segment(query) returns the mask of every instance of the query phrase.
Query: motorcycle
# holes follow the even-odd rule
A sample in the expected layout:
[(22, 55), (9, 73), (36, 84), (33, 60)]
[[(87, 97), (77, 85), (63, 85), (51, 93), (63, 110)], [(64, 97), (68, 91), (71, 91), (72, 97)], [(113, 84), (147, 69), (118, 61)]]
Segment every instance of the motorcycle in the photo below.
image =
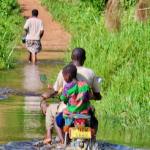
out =
[[(96, 143), (95, 134), (95, 129), (92, 129), (90, 125), (91, 116), (90, 115), (78, 114), (72, 114), (72, 115), (65, 119), (65, 125), (63, 131), (64, 129), (65, 137), (65, 147), (67, 147), (69, 140), (70, 142), (69, 144), (72, 149), (77, 150), (98, 150), (98, 144)], [(67, 122), (72, 122), (71, 124)], [(68, 125), (69, 124), (71, 125)]]
[[(69, 146), (71, 149), (78, 150), (99, 150), (98, 146), (99, 147), (95, 137), (96, 136), (95, 129), (92, 129), (90, 124), (91, 120), (91, 116), (90, 115), (78, 114), (73, 114), (66, 118), (65, 121), (68, 124), (64, 126), (65, 140), (64, 144), (65, 146), (65, 150), (69, 150)], [(49, 83), (48, 82), (47, 78), (45, 74), (41, 74), (40, 77), (41, 82), (43, 82), (45, 84)], [(98, 84), (99, 83), (103, 80), (99, 77), (97, 77)], [(60, 91), (57, 93), (61, 93), (61, 89)], [(72, 124), (67, 122), (73, 122)]]

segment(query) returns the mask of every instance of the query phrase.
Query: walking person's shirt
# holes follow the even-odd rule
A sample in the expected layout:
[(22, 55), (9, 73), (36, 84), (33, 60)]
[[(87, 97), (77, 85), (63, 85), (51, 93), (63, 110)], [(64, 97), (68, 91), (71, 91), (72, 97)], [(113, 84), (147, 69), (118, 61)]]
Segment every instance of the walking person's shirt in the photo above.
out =
[(24, 29), (28, 30), (27, 37), (26, 35), (26, 40), (40, 40), (40, 32), (44, 30), (43, 26), (43, 22), (39, 19), (35, 17), (32, 17), (28, 19), (27, 20), (24, 26)]

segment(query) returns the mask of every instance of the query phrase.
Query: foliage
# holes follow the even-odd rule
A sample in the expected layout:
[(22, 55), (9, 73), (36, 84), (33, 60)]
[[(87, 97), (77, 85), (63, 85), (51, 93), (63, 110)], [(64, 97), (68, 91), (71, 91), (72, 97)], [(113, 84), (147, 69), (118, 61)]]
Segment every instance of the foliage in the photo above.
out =
[(150, 64), (149, 60), (150, 55), (149, 51), (150, 43), (150, 29), (149, 27), (150, 23), (145, 24), (134, 22), (130, 11), (126, 13), (122, 17), (122, 27), (119, 33), (110, 33), (105, 29), (104, 24), (104, 18), (103, 13), (100, 17), (98, 10), (94, 9), (93, 5), (87, 5), (82, 1), (78, 2), (78, 4), (65, 2), (67, 1), (64, 1), (45, 0), (41, 1), (46, 5), (53, 14), (53, 16), (65, 26), (72, 36), (72, 41), (70, 47), (71, 49), (75, 47), (82, 47), (86, 49), (87, 55), (86, 66), (93, 68), (98, 76), (101, 76), (103, 79), (102, 87), (101, 91), (102, 91), (103, 98), (102, 102), (96, 102), (94, 103), (97, 110), (97, 114), (102, 114), (102, 116), (112, 116), (118, 118), (117, 122), (126, 127), (129, 126), (146, 126), (150, 125), (150, 121), (149, 112), (150, 106), (149, 99), (150, 95), (149, 91), (150, 87), (150, 73)]
[(18, 16), (18, 12), (19, 14), (20, 12), (17, 2), (13, 0), (1, 0), (0, 3), (0, 11), (1, 9), (0, 16), (0, 51), (0, 69), (6, 68), (10, 68), (12, 64), (12, 57), (13, 51), (16, 45), (17, 39), (19, 36), (19, 31), (21, 30), (17, 30), (15, 29), (20, 29), (19, 26), (21, 24), (22, 20), (20, 16)]
[(96, 8), (101, 11), (103, 11), (105, 8), (106, 4), (108, 0), (80, 0), (83, 2), (87, 3), (88, 2), (92, 4), (94, 8)]
[[(104, 11), (105, 8), (108, 1), (109, 0), (80, 0), (83, 2), (87, 3), (91, 3), (93, 7), (99, 10), (100, 11)], [(124, 7), (122, 8), (128, 9), (133, 6), (135, 6), (135, 5), (137, 2), (137, 0), (118, 0), (120, 1), (122, 6)]]
[(131, 6), (135, 6), (135, 5), (137, 2), (137, 0), (121, 0), (123, 7), (126, 9), (130, 8)]
[(17, 1), (11, 0), (0, 0), (0, 5), (1, 11), (0, 16), (5, 16), (12, 15), (12, 13), (15, 14), (13, 13), (18, 12), (18, 6)]

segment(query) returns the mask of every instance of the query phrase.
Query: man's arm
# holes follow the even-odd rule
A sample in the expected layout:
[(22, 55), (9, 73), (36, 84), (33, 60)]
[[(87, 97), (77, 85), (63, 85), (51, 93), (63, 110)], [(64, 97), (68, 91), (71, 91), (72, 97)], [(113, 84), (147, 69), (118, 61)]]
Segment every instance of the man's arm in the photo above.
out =
[(25, 35), (27, 35), (29, 31), (29, 20), (26, 20), (24, 27)]
[(44, 30), (41, 30), (40, 33), (40, 40), (42, 38), (44, 34)]
[(43, 93), (41, 96), (43, 100), (47, 100), (46, 99), (55, 97), (58, 93), (59, 92), (55, 91), (51, 93), (49, 92)]
[(24, 29), (25, 31), (25, 35), (29, 34), (28, 33), (28, 29)]
[(41, 95), (42, 99), (48, 99), (48, 98), (56, 96), (58, 93), (62, 92), (63, 82), (62, 70), (61, 70), (58, 75), (56, 80), (53, 86), (54, 87), (50, 89), (53, 89), (53, 92), (52, 93), (48, 92)]
[(40, 39), (43, 37), (44, 33), (44, 26), (42, 21), (41, 21), (40, 34)]

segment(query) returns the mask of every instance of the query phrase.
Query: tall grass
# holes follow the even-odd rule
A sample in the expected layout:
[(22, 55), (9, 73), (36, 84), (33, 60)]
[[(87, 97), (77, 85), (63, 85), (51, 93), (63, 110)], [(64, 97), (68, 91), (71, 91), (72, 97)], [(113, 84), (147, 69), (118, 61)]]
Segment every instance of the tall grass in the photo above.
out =
[(0, 10), (1, 8), (0, 17), (0, 69), (9, 68), (12, 66), (12, 59), (13, 51), (16, 45), (19, 38), (19, 33), (21, 28), (22, 18), (18, 15), (20, 12), (20, 10), (16, 0), (2, 0), (0, 3)]
[(120, 1), (116, 0), (109, 0), (107, 4), (107, 6), (105, 10), (106, 11), (105, 16), (105, 24), (107, 28), (109, 31), (114, 31), (112, 32), (117, 31), (119, 31), (121, 23), (120, 22)]
[(138, 2), (135, 15), (137, 20), (140, 21), (148, 21), (146, 20), (150, 19), (150, 1), (148, 0), (139, 0), (139, 2)]
[(94, 104), (96, 108), (98, 116), (100, 114), (104, 117), (108, 117), (115, 116), (117, 119), (117, 123), (122, 125), (126, 127), (128, 126), (132, 127), (150, 126), (150, 116), (149, 112), (150, 108), (150, 64), (150, 27), (149, 29), (150, 23), (148, 22), (144, 24), (142, 23), (135, 22), (133, 16), (134, 16), (133, 9), (124, 12), (121, 17), (122, 25), (119, 33), (110, 33), (105, 29), (104, 24), (104, 15), (99, 13), (90, 3), (84, 3), (79, 0), (77, 1), (68, 2), (64, 0), (60, 0), (56, 1), (52, 0), (42, 0), (43, 4), (47, 6), (51, 13), (53, 14), (54, 18), (61, 22), (64, 26), (72, 35), (72, 41), (69, 49), (76, 47), (82, 47), (86, 49), (87, 55), (86, 66), (94, 69), (97, 75), (101, 76), (103, 78), (103, 82), (101, 86), (101, 91), (104, 99), (100, 102), (95, 102)]

